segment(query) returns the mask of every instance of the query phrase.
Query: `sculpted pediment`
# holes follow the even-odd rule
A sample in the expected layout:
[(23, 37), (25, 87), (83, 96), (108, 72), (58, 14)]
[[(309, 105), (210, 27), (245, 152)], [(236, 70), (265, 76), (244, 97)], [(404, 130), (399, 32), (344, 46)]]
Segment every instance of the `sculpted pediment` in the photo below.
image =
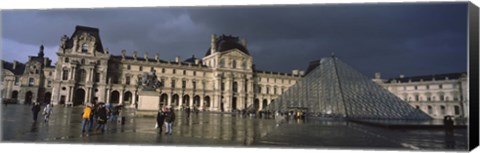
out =
[(228, 51), (223, 54), (223, 56), (235, 57), (239, 57), (239, 58), (243, 57), (247, 57), (250, 56), (237, 49), (233, 49), (229, 51)]

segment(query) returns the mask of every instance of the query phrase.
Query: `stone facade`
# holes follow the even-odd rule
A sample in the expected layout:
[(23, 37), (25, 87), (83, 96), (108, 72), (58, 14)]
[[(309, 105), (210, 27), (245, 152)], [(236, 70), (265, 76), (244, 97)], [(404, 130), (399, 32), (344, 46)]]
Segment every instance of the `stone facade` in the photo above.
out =
[(46, 102), (51, 100), (52, 91), (53, 85), (53, 81), (52, 77), (54, 73), (55, 68), (51, 65), (51, 61), (48, 57), (44, 57), (43, 48), (45, 47), (41, 46), (39, 51), (38, 56), (29, 56), (28, 62), (24, 64), (17, 61), (13, 61), (13, 64), (2, 60), (2, 80), (1, 91), (2, 99), (9, 101), (18, 102), (28, 104), (36, 102)]
[(444, 116), (451, 115), (457, 118), (468, 117), (468, 82), (467, 73), (455, 73), (419, 76), (406, 77), (402, 75), (398, 78), (386, 79), (381, 79), (380, 73), (376, 73), (373, 80), (398, 97), (407, 102), (412, 106), (420, 109), (435, 119), (443, 119)]
[[(125, 105), (135, 107), (138, 102), (138, 94), (141, 88), (139, 81), (144, 74), (154, 70), (159, 79), (163, 82), (163, 87), (158, 91), (160, 96), (160, 105), (169, 105), (176, 109), (187, 106), (209, 111), (225, 111), (240, 110), (245, 108), (261, 110), (302, 77), (303, 71), (295, 70), (290, 73), (284, 73), (261, 71), (254, 69), (253, 60), (247, 49), (246, 41), (232, 36), (218, 36), (212, 35), (210, 47), (207, 51), (206, 56), (200, 59), (193, 56), (183, 61), (178, 57), (173, 61), (162, 60), (157, 52), (154, 58), (150, 58), (148, 54), (138, 55), (136, 51), (129, 57), (124, 49), (121, 55), (110, 55), (108, 49), (104, 49), (101, 42), (98, 29), (89, 27), (77, 26), (71, 37), (62, 36), (57, 54), (58, 59), (56, 65), (52, 66), (31, 60), (25, 65), (25, 71), (13, 75), (13, 70), (3, 69), (2, 83), (6, 85), (2, 90), (2, 99), (15, 99), (22, 103), (28, 103), (25, 97), (28, 91), (32, 97), (32, 101), (45, 102), (50, 102), (55, 105), (81, 105), (91, 102), (101, 102)], [(15, 84), (15, 77), (19, 77), (21, 81), (20, 85)], [(34, 78), (34, 84), (29, 86), (28, 78)], [(31, 68), (41, 73), (29, 73)], [(12, 92), (17, 92), (17, 97), (12, 96)], [(42, 98), (48, 96), (52, 98)]]

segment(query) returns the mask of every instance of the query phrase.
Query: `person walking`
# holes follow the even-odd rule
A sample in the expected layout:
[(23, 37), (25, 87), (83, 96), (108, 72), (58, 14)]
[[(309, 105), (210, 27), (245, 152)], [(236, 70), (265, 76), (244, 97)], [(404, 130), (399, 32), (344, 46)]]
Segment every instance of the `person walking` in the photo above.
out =
[(172, 125), (175, 119), (175, 114), (172, 108), (167, 108), (167, 110), (165, 116), (165, 123), (166, 133), (164, 134), (168, 134), (172, 135), (173, 132)]
[(163, 111), (162, 108), (160, 108), (157, 114), (156, 120), (157, 122), (157, 128), (159, 128), (159, 134), (161, 134), (162, 133), (163, 125), (165, 118), (165, 112), (167, 108), (163, 108), (165, 109)]
[(102, 133), (105, 131), (105, 125), (107, 122), (107, 110), (105, 106), (105, 105), (102, 104), (98, 106), (98, 109), (96, 114), (97, 120), (97, 125), (96, 130), (98, 131), (100, 129)]
[(40, 104), (38, 103), (34, 103), (34, 106), (32, 108), (33, 118), (34, 122), (36, 122), (38, 117), (38, 114), (41, 109)]
[(53, 108), (51, 107), (54, 107), (50, 104), (46, 104), (48, 105), (44, 108), (43, 112), (44, 118), (44, 122), (48, 123), (50, 115), (51, 115)]
[(90, 104), (86, 104), (88, 105), (84, 108), (82, 115), (83, 122), (82, 125), (82, 133), (85, 132), (85, 127), (88, 123), (89, 132), (90, 131), (92, 126), (90, 122), (91, 118), (90, 118), (92, 114), (92, 109)]

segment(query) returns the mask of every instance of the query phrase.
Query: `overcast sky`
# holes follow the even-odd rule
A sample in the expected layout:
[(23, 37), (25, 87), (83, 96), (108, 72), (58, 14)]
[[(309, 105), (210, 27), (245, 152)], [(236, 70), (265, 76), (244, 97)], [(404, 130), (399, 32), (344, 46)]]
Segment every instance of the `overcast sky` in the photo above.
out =
[(174, 60), (174, 56), (181, 56), (182, 60), (192, 56), (203, 57), (209, 47), (211, 34), (222, 34), (238, 36), (247, 40), (249, 52), (252, 56), (257, 69), (290, 73), (292, 69), (306, 69), (310, 61), (334, 54), (367, 76), (373, 77), (375, 72), (381, 72), (383, 78), (397, 77), (401, 74), (408, 76), (460, 72), (467, 71), (467, 3), (414, 3), (410, 4), (362, 4), (279, 6), (204, 7), (174, 7), (87, 9), (27, 10), (2, 10), (2, 59), (8, 61), (18, 60), (25, 63), (30, 55), (36, 55), (41, 44), (45, 44), (45, 54), (56, 62), (57, 58), (56, 53), (60, 43), (60, 37), (65, 34), (71, 36), (76, 25), (89, 26), (99, 28), (103, 46), (109, 49), (111, 54), (120, 55), (123, 48), (130, 56), (135, 49), (141, 57), (146, 50), (152, 58), (157, 51), (163, 60)]

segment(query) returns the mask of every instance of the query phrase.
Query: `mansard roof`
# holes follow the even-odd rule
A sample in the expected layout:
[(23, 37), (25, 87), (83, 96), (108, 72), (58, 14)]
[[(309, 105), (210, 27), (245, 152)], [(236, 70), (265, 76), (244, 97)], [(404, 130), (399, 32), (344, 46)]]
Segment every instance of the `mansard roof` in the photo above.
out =
[[(218, 52), (222, 52), (227, 51), (233, 49), (237, 49), (248, 55), (250, 55), (246, 47), (241, 44), (239, 37), (238, 37), (222, 35), (218, 37), (217, 36), (215, 44), (216, 46), (216, 51)], [(207, 51), (205, 56), (209, 56), (211, 54), (210, 49), (211, 51), (211, 46)]]
[[(117, 59), (121, 60), (122, 58), (122, 56), (120, 55), (112, 55), (111, 58), (116, 59)], [(134, 60), (135, 58), (131, 56), (125, 56), (125, 59), (128, 60)], [(137, 61), (145, 61), (145, 58), (141, 57), (137, 57), (137, 59), (136, 57)], [(156, 59), (148, 58), (148, 61), (150, 62), (154, 62), (158, 61)], [(163, 60), (159, 60), (159, 62), (163, 63), (167, 63), (167, 62)]]
[(460, 78), (465, 75), (466, 75), (466, 72), (460, 72), (458, 73), (447, 73), (443, 74), (425, 75), (418, 76), (404, 77), (403, 78), (399, 77), (390, 79), (389, 78), (387, 82), (389, 83), (393, 83), (394, 80), (398, 82), (409, 82), (410, 80), (413, 82), (419, 82), (420, 80), (424, 81), (441, 80), (446, 80), (447, 77), (450, 80), (456, 80)]
[(185, 60), (184, 61), (184, 62), (189, 63), (190, 63), (194, 64), (196, 59), (198, 59), (201, 64), (201, 62), (202, 60), (198, 58), (196, 58), (193, 54), (192, 57)]
[(25, 64), (18, 62), (16, 62), (16, 66), (14, 70), (13, 66), (14, 64), (10, 62), (4, 61), (2, 59), (2, 65), (3, 69), (9, 70), (10, 71), (16, 75), (23, 75), (23, 74), (25, 70)]
[(78, 35), (79, 36), (83, 33), (85, 32), (95, 37), (96, 41), (96, 46), (95, 50), (101, 52), (101, 53), (105, 53), (103, 47), (103, 46), (100, 39), (99, 33), (99, 29), (97, 28), (90, 27), (77, 25), (74, 32), (71, 37), (67, 40), (66, 44), (66, 48), (70, 48), (69, 49), (73, 47), (73, 37)]

